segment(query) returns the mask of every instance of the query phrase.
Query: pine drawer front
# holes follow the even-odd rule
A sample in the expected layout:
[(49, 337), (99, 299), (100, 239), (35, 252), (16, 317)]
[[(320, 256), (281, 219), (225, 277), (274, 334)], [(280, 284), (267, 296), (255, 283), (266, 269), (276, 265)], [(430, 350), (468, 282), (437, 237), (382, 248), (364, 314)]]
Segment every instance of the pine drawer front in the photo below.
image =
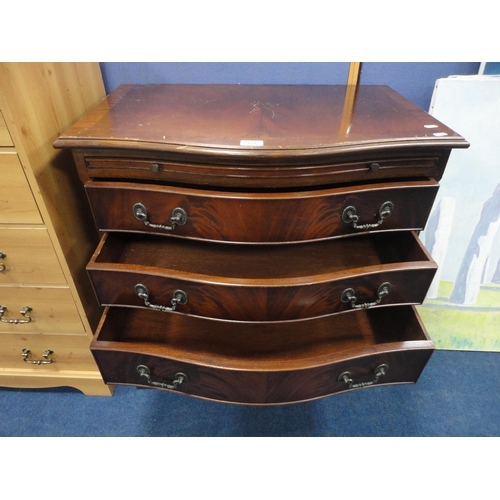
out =
[(0, 112), (0, 147), (10, 147), (14, 146), (6, 125), (4, 118), (1, 111)]
[[(0, 305), (5, 307), (0, 325), (0, 332), (13, 333), (66, 333), (71, 334), (86, 333), (70, 290), (66, 287), (20, 286), (0, 286)], [(29, 312), (26, 308), (30, 308)]]
[[(304, 164), (305, 157), (279, 159), (274, 157), (270, 165), (264, 165), (259, 157), (252, 166), (250, 158), (245, 158), (245, 163), (240, 165), (234, 157), (227, 158), (225, 164), (215, 164), (206, 156), (203, 161), (191, 162), (185, 157), (179, 156), (179, 161), (157, 158), (86, 157), (84, 162), (90, 179), (141, 179), (155, 182), (186, 183), (202, 187), (208, 185), (224, 187), (228, 186), (244, 188), (267, 188), (271, 181), (275, 187), (288, 188), (286, 187), (323, 185), (340, 182), (372, 181), (399, 178), (418, 178), (431, 177), (440, 179), (447, 156), (432, 155), (419, 157), (417, 152), (415, 156), (392, 157), (370, 155), (365, 159), (354, 161), (339, 161), (335, 157), (315, 159), (311, 165)], [(300, 165), (293, 165), (293, 160)]]
[(55, 284), (59, 285), (66, 284), (65, 278), (46, 229), (42, 227), (17, 227), (1, 226), (0, 231), (0, 284)]
[(401, 304), (418, 304), (423, 302), (437, 267), (413, 232), (382, 233), (293, 245), (270, 245), (234, 246), (179, 239), (168, 239), (146, 235), (107, 233), (87, 267), (99, 301), (103, 305), (143, 307), (152, 309), (158, 314), (174, 312), (210, 318), (245, 321), (284, 321), (315, 317), (364, 308)]
[(2, 180), (0, 187), (0, 223), (15, 223), (38, 224), (44, 223), (41, 218), (35, 201), (18, 157), (16, 153), (0, 152), (0, 173)]
[(358, 234), (369, 231), (420, 230), (424, 227), (438, 189), (438, 183), (433, 180), (422, 180), (302, 192), (258, 193), (236, 193), (117, 182), (89, 181), (86, 186), (98, 228), (102, 231), (127, 231), (225, 242), (258, 243), (297, 242), (324, 239), (340, 236)]
[(279, 404), (303, 401), (363, 387), (416, 382), (434, 349), (414, 308), (410, 306), (357, 312), (353, 314), (270, 326), (242, 323), (236, 326), (226, 322), (216, 322), (172, 314), (162, 336), (155, 327), (159, 316), (140, 310), (118, 311), (114, 308), (106, 310), (91, 347), (93, 354), (106, 382), (110, 384), (124, 384), (170, 390), (213, 400), (246, 404)]
[(41, 374), (48, 372), (64, 370), (95, 370), (95, 363), (89, 352), (87, 336), (73, 335), (39, 334), (10, 334), (0, 333), (0, 379), (3, 370), (11, 370), (15, 369), (24, 370), (28, 369)]

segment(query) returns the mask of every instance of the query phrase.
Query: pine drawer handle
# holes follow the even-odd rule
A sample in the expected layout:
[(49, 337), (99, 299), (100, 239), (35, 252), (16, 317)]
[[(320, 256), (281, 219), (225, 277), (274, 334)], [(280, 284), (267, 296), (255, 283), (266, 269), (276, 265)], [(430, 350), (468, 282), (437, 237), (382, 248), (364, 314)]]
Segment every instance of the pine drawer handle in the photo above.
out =
[(180, 290), (175, 290), (173, 293), (173, 297), (171, 301), (172, 306), (171, 307), (160, 305), (153, 304), (149, 302), (149, 292), (148, 288), (144, 285), (140, 284), (135, 284), (134, 290), (137, 296), (144, 300), (146, 306), (152, 309), (157, 310), (164, 312), (174, 311), (177, 309), (177, 305), (182, 305), (186, 304), (188, 300), (187, 295), (184, 291)]
[(351, 389), (360, 388), (373, 385), (377, 383), (382, 376), (385, 376), (389, 368), (387, 364), (381, 364), (375, 368), (374, 373), (374, 379), (370, 381), (365, 382), (361, 382), (355, 383), (352, 377), (351, 372), (347, 371), (340, 374), (338, 378), (338, 382), (344, 382)]
[(0, 305), (0, 321), (5, 323), (14, 324), (22, 324), (29, 323), (32, 321), (32, 317), (27, 314), (32, 311), (31, 307), (26, 305), (20, 312), (20, 314), (26, 319), (15, 319), (7, 320), (3, 318), (4, 314), (7, 309), (7, 307), (2, 305)]
[(53, 353), (53, 351), (49, 349), (44, 352), (43, 356), (44, 360), (36, 360), (28, 359), (31, 352), (30, 350), (25, 348), (22, 352), (23, 361), (29, 364), (42, 365), (49, 364), (53, 363), (54, 360), (50, 357)]
[[(1, 272), (5, 271), (6, 267), (4, 261), (0, 262), (0, 272)], [(0, 251), (0, 259), (4, 259), (8, 256), (5, 253)]]
[(172, 215), (170, 219), (171, 226), (164, 225), (160, 224), (154, 224), (148, 221), (148, 215), (146, 207), (141, 203), (136, 203), (133, 207), (133, 213), (136, 219), (143, 222), (145, 225), (155, 229), (158, 229), (170, 231), (175, 229), (176, 225), (184, 225), (187, 220), (187, 214), (185, 210), (181, 208), (177, 207), (172, 211)]
[(341, 295), (341, 301), (345, 303), (350, 302), (353, 309), (366, 309), (380, 304), (383, 298), (388, 295), (392, 287), (392, 286), (389, 282), (385, 282), (378, 287), (377, 294), (377, 298), (374, 302), (356, 304), (357, 300), (354, 289), (348, 288), (343, 291)]
[(357, 214), (356, 208), (352, 206), (349, 206), (345, 208), (342, 215), (342, 219), (344, 223), (352, 223), (352, 227), (358, 230), (362, 230), (371, 229), (375, 228), (381, 225), (385, 219), (389, 217), (392, 213), (394, 208), (394, 204), (388, 200), (382, 204), (379, 210), (379, 218), (378, 222), (372, 224), (368, 224), (358, 225), (359, 217)]
[(150, 370), (147, 366), (143, 365), (139, 365), (136, 369), (140, 376), (146, 378), (147, 383), (152, 386), (161, 388), (174, 390), (178, 388), (182, 384), (189, 383), (189, 378), (184, 373), (180, 372), (176, 373), (175, 378), (172, 382), (155, 381), (151, 379), (151, 374)]

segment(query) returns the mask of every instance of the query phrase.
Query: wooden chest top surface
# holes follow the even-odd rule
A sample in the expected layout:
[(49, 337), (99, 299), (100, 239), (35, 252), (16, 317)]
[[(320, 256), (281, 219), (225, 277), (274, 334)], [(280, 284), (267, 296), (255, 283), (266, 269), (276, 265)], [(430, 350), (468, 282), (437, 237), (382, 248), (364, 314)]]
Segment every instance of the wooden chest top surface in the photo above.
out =
[(468, 147), (467, 142), (462, 137), (386, 86), (360, 86), (355, 90), (347, 86), (305, 85), (122, 85), (109, 95), (91, 112), (56, 141), (55, 147), (77, 147), (143, 149), (154, 151), (201, 152), (205, 151), (244, 157), (248, 155), (291, 156), (313, 150), (323, 154), (359, 150), (376, 147), (411, 147), (428, 146), (449, 148)]

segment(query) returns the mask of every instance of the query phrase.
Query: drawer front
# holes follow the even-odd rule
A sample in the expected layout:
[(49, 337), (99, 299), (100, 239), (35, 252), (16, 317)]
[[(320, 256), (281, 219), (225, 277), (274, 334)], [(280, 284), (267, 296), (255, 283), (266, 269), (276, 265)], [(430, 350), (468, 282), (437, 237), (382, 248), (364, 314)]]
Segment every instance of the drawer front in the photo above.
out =
[[(0, 332), (24, 334), (25, 333), (86, 333), (69, 288), (18, 286), (0, 286), (0, 304), (5, 307), (0, 325)], [(32, 308), (27, 312), (26, 307)], [(20, 311), (25, 311), (24, 315)]]
[(275, 404), (303, 401), (349, 390), (385, 384), (416, 382), (434, 349), (413, 306), (404, 306), (359, 312), (352, 314), (289, 323), (257, 324), (222, 322), (171, 314), (162, 321), (158, 314), (137, 310), (106, 309), (90, 347), (105, 381), (110, 384), (125, 384), (171, 390), (214, 400), (250, 404)]
[(96, 370), (95, 363), (89, 349), (89, 341), (87, 336), (72, 335), (30, 334), (23, 335), (1, 333), (0, 338), (0, 369), (20, 369), (24, 370), (31, 369), (34, 374), (65, 370)]
[(422, 304), (436, 270), (432, 266), (428, 269), (390, 270), (347, 278), (339, 278), (326, 283), (317, 283), (294, 286), (277, 286), (213, 285), (186, 280), (163, 278), (152, 275), (144, 275), (132, 272), (118, 272), (94, 271), (90, 273), (100, 304), (106, 306), (114, 305), (151, 308), (157, 314), (171, 314), (174, 309), (177, 313), (228, 320), (249, 321), (284, 321), (315, 317), (366, 308), (380, 307), (403, 304)]
[(4, 118), (0, 110), (0, 147), (10, 147), (14, 146), (6, 125)]
[(66, 284), (65, 278), (46, 229), (42, 228), (13, 228), (0, 226), (0, 284)]
[(0, 173), (2, 180), (0, 187), (0, 223), (25, 223), (38, 224), (43, 223), (38, 210), (37, 206), (18, 157), (15, 153), (0, 153)]
[[(121, 384), (174, 390), (182, 393), (218, 401), (251, 404), (276, 404), (298, 402), (322, 397), (358, 388), (401, 383), (415, 383), (434, 350), (424, 341), (421, 348), (406, 350), (401, 345), (389, 346), (385, 352), (360, 357), (309, 369), (290, 371), (249, 371), (225, 369), (196, 365), (163, 358), (158, 356), (127, 352), (98, 350), (95, 346), (91, 348), (104, 380), (109, 384)], [(174, 388), (177, 373), (187, 375), (187, 381)], [(384, 375), (377, 375), (377, 368), (383, 365), (388, 367)], [(142, 372), (137, 367), (146, 367), (149, 372), (149, 378)], [(347, 372), (347, 380), (340, 376)]]
[(384, 184), (297, 193), (264, 193), (256, 194), (213, 192), (159, 186), (91, 181), (86, 184), (87, 191), (98, 227), (102, 231), (130, 231), (217, 241), (256, 243), (294, 242), (323, 239), (372, 231), (381, 231), (405, 229), (420, 230), (424, 227), (439, 186), (434, 180), (389, 184)]
[[(236, 165), (233, 158), (226, 160), (226, 164), (213, 164), (214, 158), (206, 157), (197, 163), (191, 162), (185, 157), (179, 156), (178, 161), (165, 159), (86, 157), (85, 166), (90, 178), (149, 180), (155, 182), (192, 184), (202, 187), (208, 185), (213, 186), (241, 188), (266, 188), (272, 183), (273, 187), (280, 188), (324, 185), (343, 182), (371, 182), (385, 179), (430, 177), (440, 180), (448, 156), (446, 153), (424, 156), (417, 152), (404, 157), (371, 156), (355, 161), (341, 161), (324, 158), (320, 160), (316, 159), (309, 165), (303, 163), (308, 159), (305, 155), (300, 158), (300, 164), (291, 164), (289, 159), (276, 157), (266, 165), (258, 158), (252, 166), (251, 159), (245, 158), (246, 164)], [(215, 161), (225, 161), (219, 158)]]

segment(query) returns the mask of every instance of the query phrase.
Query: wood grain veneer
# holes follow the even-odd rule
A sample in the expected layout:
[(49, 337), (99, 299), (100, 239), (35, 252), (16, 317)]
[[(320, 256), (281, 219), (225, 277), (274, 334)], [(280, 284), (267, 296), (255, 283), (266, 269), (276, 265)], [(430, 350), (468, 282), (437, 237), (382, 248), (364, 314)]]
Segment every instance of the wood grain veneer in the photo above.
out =
[[(87, 182), (86, 187), (98, 228), (102, 231), (130, 231), (235, 243), (276, 243), (315, 240), (359, 233), (352, 225), (342, 221), (342, 212), (349, 206), (354, 206), (361, 219), (360, 223), (376, 223), (380, 218), (378, 213), (382, 205), (389, 200), (394, 204), (393, 212), (377, 230), (420, 230), (424, 227), (438, 188), (436, 180), (423, 180), (304, 191), (266, 192), (251, 193), (198, 190), (145, 184), (93, 181)], [(187, 214), (187, 224), (177, 226), (174, 231), (167, 231), (148, 226), (133, 216), (134, 203), (143, 203), (147, 210), (149, 222), (168, 225), (174, 207), (181, 207)]]

